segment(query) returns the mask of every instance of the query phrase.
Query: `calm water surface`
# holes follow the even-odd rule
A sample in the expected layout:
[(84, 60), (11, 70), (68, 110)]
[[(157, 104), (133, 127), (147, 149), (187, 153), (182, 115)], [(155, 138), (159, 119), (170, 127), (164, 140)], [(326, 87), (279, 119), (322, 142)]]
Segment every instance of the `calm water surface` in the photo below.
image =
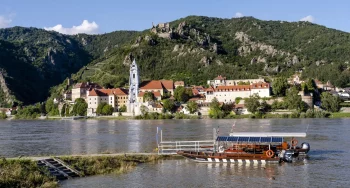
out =
[[(349, 132), (350, 119), (289, 119), (255, 120), (245, 119), (236, 121), (235, 131), (267, 131), (304, 132), (309, 123), (308, 135), (304, 140), (311, 144), (310, 159), (304, 163), (259, 165), (215, 164), (204, 164), (196, 163), (186, 160), (170, 160), (160, 161), (154, 164), (142, 164), (129, 173), (118, 175), (97, 176), (66, 181), (62, 182), (61, 187), (350, 187), (350, 158), (349, 145), (350, 141)], [(220, 126), (220, 134), (228, 133), (234, 120), (177, 120), (155, 121), (117, 121), (79, 120), (77, 121), (0, 121), (0, 155), (7, 157), (46, 155), (79, 154), (89, 154), (105, 152), (151, 152), (156, 146), (155, 134), (157, 125), (163, 128), (164, 140), (206, 140), (212, 138), (212, 128)]]

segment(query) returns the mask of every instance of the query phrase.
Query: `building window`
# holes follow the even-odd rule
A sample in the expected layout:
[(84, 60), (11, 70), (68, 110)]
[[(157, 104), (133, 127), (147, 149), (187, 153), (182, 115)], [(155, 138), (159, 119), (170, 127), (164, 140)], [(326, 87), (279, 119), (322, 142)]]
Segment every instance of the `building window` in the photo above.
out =
[(95, 103), (96, 105), (96, 102)]
[(110, 100), (114, 100), (112, 98), (112, 96)]

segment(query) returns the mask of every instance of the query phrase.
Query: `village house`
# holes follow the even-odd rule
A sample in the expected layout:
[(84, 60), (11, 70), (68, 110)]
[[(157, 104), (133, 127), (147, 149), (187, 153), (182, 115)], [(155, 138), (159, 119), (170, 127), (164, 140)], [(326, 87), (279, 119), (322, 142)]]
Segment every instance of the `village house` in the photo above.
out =
[(255, 83), (261, 83), (261, 82), (265, 83), (265, 80), (261, 78), (262, 79), (250, 79), (232, 80), (227, 80), (226, 77), (221, 76), (223, 75), (218, 75), (217, 77), (212, 80), (208, 80), (207, 83), (208, 85), (213, 87), (215, 88), (219, 86), (230, 86), (245, 85), (249, 85)]
[(153, 80), (149, 81), (145, 81), (140, 84), (140, 86), (139, 91), (142, 92), (160, 92), (160, 93), (162, 96), (166, 94), (171, 95), (173, 95), (175, 87), (174, 84), (175, 83), (171, 80)]
[[(154, 96), (154, 99), (152, 100), (160, 101), (161, 99), (161, 93), (157, 91), (153, 91), (155, 92), (152, 92)], [(144, 102), (143, 100), (144, 94), (147, 92), (139, 92), (138, 97), (138, 101), (140, 102)], [(146, 102), (148, 101), (144, 101)]]
[(204, 102), (211, 102), (214, 98), (215, 97), (219, 102), (228, 103), (233, 103), (237, 97), (243, 98), (247, 98), (255, 94), (256, 94), (260, 97), (270, 97), (271, 95), (270, 88), (270, 84), (269, 83), (265, 83), (259, 82), (261, 83), (254, 83), (250, 85), (244, 85), (224, 86), (218, 86), (215, 88), (211, 87), (206, 89), (206, 101)]
[(67, 90), (64, 94), (64, 100), (72, 100), (72, 92), (70, 89), (68, 92)]
[(295, 74), (290, 78), (288, 79), (288, 83), (292, 85), (299, 85), (305, 82), (301, 79), (300, 74)]
[[(83, 98), (86, 99), (87, 97), (87, 92), (92, 89), (102, 89), (102, 87), (95, 83), (85, 82), (81, 82), (83, 83), (78, 83), (74, 85), (72, 90), (71, 93), (71, 99), (73, 102), (77, 99), (79, 98)], [(69, 97), (69, 94), (68, 95)]]
[(184, 81), (176, 81), (174, 84), (175, 88), (179, 87), (180, 86), (184, 87), (185, 85)]
[(318, 89), (322, 89), (324, 91), (333, 91), (335, 90), (335, 86), (332, 85), (330, 81), (327, 81), (325, 84), (320, 81), (321, 80), (316, 79), (314, 80), (316, 85)]
[(110, 105), (114, 108), (114, 112), (115, 111), (122, 106), (127, 104), (128, 100), (128, 93), (126, 89), (121, 88), (118, 88), (114, 89), (92, 89), (88, 91), (87, 100), (88, 107), (87, 111), (87, 115), (90, 116), (96, 116), (96, 112), (98, 105), (104, 102)]
[(149, 102), (142, 104), (146, 107), (146, 111), (150, 113), (162, 113), (163, 109), (163, 105), (161, 103), (157, 102)]

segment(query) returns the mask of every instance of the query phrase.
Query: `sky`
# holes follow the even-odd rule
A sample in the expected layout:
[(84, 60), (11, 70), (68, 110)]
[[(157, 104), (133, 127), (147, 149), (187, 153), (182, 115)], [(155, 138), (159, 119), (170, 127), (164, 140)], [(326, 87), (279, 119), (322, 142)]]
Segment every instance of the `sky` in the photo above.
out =
[(0, 0), (0, 28), (4, 28), (16, 26), (34, 27), (57, 31), (66, 34), (86, 33), (91, 34), (98, 34), (110, 32), (118, 30), (144, 30), (152, 27), (152, 22), (155, 24), (164, 22), (168, 22), (191, 15), (195, 15), (224, 18), (229, 18), (247, 16), (252, 16), (259, 19), (264, 20), (303, 21), (307, 21), (343, 31), (350, 32), (350, 1), (346, 0), (334, 0), (330, 1), (320, 0), (294, 0), (286, 2), (279, 0), (179, 0), (172, 1), (166, 0), (56, 0)]

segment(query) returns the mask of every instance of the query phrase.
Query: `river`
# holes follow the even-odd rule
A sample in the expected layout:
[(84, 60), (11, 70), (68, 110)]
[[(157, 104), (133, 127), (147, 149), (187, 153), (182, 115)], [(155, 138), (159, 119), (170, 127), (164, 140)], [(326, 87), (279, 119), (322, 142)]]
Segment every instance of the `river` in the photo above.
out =
[[(310, 159), (302, 163), (284, 164), (251, 165), (225, 164), (201, 164), (192, 162), (188, 160), (169, 160), (159, 161), (154, 164), (142, 164), (127, 174), (98, 176), (68, 180), (61, 183), (61, 187), (349, 187), (350, 161), (349, 141), (350, 119), (242, 119), (237, 121), (233, 131), (240, 132), (244, 131), (279, 132), (304, 132), (309, 124), (306, 138), (299, 139), (299, 143), (306, 141), (310, 143), (312, 149), (309, 153)], [(205, 119), (203, 120), (163, 120), (147, 121), (131, 120), (127, 121), (105, 120), (77, 120), (55, 121), (0, 121), (0, 156), (7, 157), (76, 154), (92, 154), (105, 152), (152, 152), (156, 147), (156, 126), (163, 128), (163, 140), (206, 140), (212, 138), (213, 128), (219, 127), (219, 134), (224, 135), (229, 132), (234, 120), (215, 120)]]

